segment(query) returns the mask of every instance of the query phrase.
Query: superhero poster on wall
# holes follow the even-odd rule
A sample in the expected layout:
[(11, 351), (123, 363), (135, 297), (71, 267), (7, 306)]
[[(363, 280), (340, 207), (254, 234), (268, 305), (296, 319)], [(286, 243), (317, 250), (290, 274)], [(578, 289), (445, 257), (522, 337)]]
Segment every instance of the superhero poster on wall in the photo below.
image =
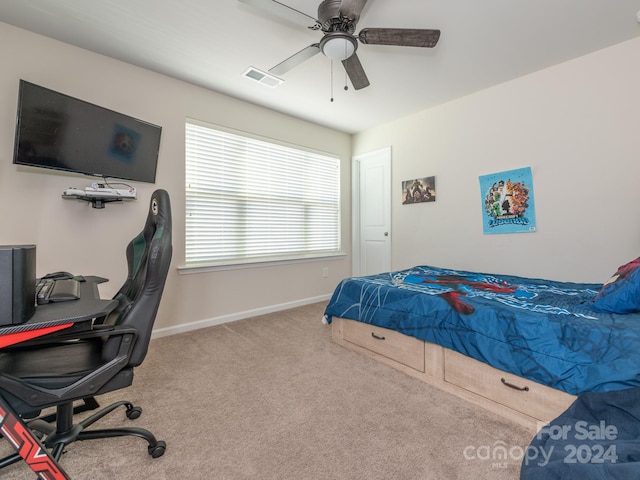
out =
[(436, 200), (435, 183), (435, 176), (428, 177), (425, 177), (418, 179), (407, 180), (402, 182), (402, 203), (406, 205), (407, 204), (421, 203), (428, 202), (432, 202)]
[(524, 168), (486, 175), (479, 177), (482, 198), (483, 216), (483, 228), (484, 234), (516, 233), (527, 233), (536, 231), (536, 224), (532, 175), (530, 166)]

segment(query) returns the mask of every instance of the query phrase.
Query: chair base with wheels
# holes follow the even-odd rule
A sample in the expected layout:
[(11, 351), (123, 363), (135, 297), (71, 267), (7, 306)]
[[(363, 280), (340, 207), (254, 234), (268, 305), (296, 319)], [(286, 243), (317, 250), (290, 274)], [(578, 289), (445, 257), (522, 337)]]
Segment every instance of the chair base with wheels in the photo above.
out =
[[(59, 461), (66, 447), (73, 442), (127, 436), (135, 436), (147, 441), (149, 455), (154, 458), (160, 458), (166, 451), (166, 442), (157, 439), (151, 432), (143, 428), (129, 427), (106, 429), (89, 429), (93, 424), (120, 407), (125, 407), (126, 417), (131, 420), (137, 419), (142, 414), (142, 409), (127, 401), (118, 401), (104, 408), (81, 421), (74, 423), (73, 418), (79, 408), (74, 408), (73, 402), (66, 403), (56, 406), (56, 413), (26, 421), (27, 425), (45, 447), (50, 451), (53, 458)], [(0, 460), (0, 469), (22, 460), (21, 454), (15, 453)], [(88, 404), (97, 403), (91, 396)], [(81, 412), (89, 409), (80, 405)]]

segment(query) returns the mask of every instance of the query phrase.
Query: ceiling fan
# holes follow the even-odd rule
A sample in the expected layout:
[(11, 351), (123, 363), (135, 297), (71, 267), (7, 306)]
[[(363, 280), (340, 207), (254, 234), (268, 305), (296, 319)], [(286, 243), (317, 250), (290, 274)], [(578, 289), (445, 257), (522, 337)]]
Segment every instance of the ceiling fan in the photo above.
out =
[(422, 47), (433, 48), (440, 38), (440, 30), (432, 29), (384, 28), (367, 28), (360, 30), (357, 36), (354, 34), (358, 20), (367, 0), (323, 0), (319, 5), (317, 19), (275, 0), (240, 0), (240, 1), (299, 24), (312, 30), (321, 30), (324, 34), (321, 40), (301, 50), (269, 70), (271, 74), (279, 76), (284, 74), (320, 52), (329, 58), (341, 61), (354, 88), (358, 90), (366, 87), (370, 84), (356, 53), (358, 41), (363, 44)]

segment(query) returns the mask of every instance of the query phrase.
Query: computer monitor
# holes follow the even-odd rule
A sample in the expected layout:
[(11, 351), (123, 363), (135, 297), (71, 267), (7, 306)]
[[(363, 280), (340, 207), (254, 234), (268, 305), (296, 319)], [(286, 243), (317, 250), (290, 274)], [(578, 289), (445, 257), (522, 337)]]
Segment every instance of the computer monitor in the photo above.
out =
[(0, 247), (0, 325), (20, 324), (25, 322), (31, 318), (35, 312), (36, 253), (36, 245), (9, 245)]

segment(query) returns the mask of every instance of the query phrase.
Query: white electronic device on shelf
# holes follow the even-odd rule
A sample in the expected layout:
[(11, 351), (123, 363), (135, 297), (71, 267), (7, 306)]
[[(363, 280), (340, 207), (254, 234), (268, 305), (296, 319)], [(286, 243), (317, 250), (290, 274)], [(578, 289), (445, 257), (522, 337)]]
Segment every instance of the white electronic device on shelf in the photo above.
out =
[(132, 200), (137, 198), (135, 186), (124, 189), (109, 188), (104, 184), (99, 184), (95, 183), (90, 186), (83, 189), (72, 187), (66, 189), (63, 193), (63, 198), (74, 198), (89, 201), (93, 204), (94, 208), (104, 208), (104, 204), (110, 202), (126, 200)]
[(84, 195), (89, 196), (97, 196), (109, 198), (119, 197), (124, 198), (136, 199), (136, 190), (133, 186), (125, 189), (118, 189), (94, 184), (89, 187), (85, 187)]

